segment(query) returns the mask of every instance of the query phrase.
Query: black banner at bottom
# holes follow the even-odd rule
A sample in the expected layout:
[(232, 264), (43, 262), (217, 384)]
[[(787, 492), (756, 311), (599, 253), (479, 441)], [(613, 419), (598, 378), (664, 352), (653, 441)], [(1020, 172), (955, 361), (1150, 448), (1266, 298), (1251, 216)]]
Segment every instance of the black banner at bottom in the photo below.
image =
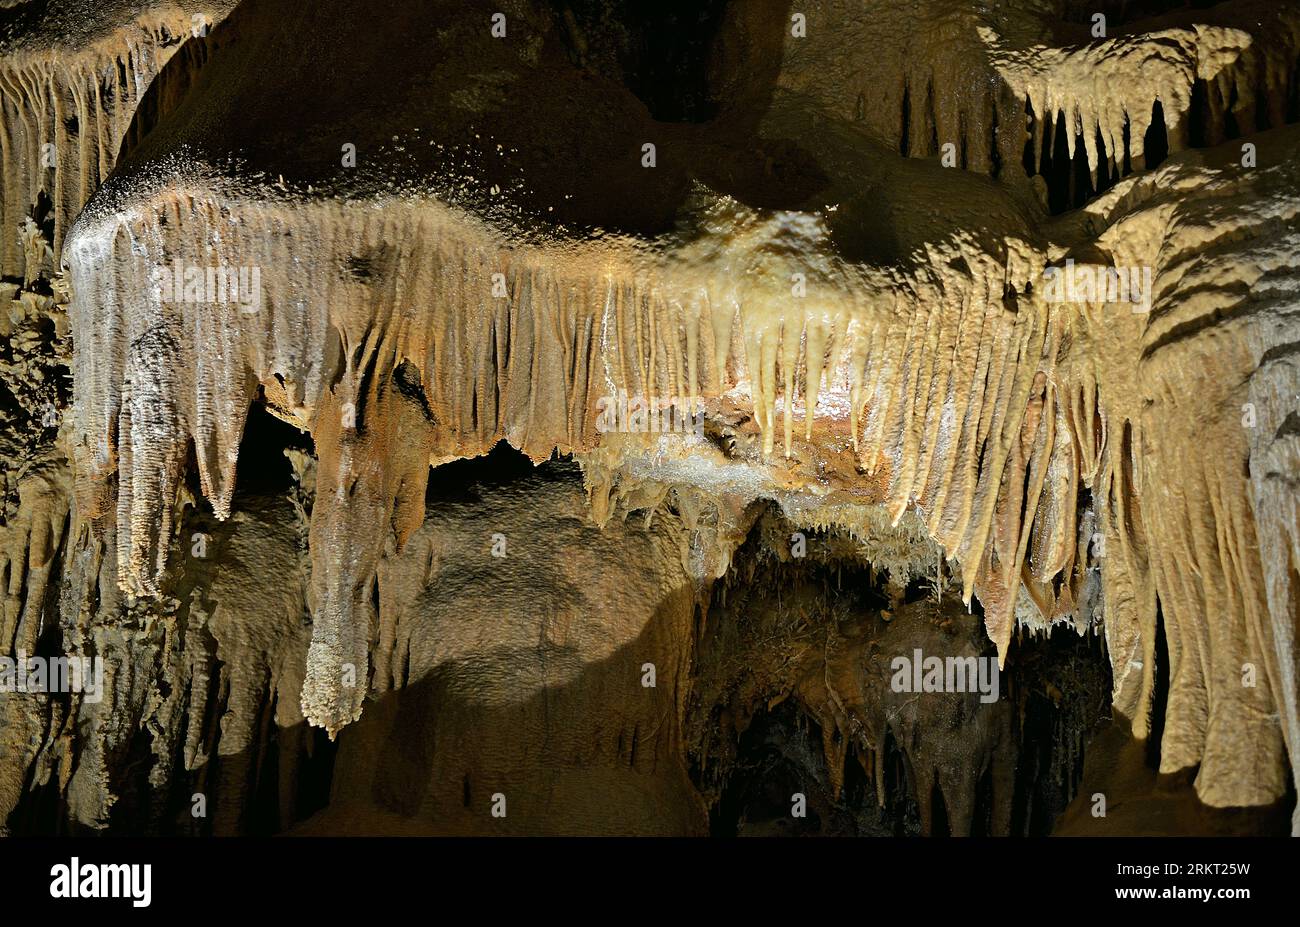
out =
[(984, 908), (989, 913), (1049, 903), (1044, 912), (1112, 910), (1178, 913), (1194, 906), (1226, 917), (1262, 904), (1275, 911), (1295, 894), (1296, 841), (1281, 839), (864, 840), (466, 839), (383, 838), (363, 839), (17, 839), (0, 840), (0, 898), (14, 921), (38, 911), (85, 917), (101, 913), (116, 918), (201, 914), (205, 918), (284, 909), (298, 915), (337, 915), (353, 909), (380, 915), (419, 905), (435, 918), (443, 904), (480, 906), (494, 916), (515, 909), (552, 917), (558, 903), (635, 916), (716, 903), (734, 917), (737, 908), (754, 907), (770, 919), (787, 910), (802, 917), (825, 905), (831, 892), (868, 901), (871, 909), (913, 911), (919, 916)]

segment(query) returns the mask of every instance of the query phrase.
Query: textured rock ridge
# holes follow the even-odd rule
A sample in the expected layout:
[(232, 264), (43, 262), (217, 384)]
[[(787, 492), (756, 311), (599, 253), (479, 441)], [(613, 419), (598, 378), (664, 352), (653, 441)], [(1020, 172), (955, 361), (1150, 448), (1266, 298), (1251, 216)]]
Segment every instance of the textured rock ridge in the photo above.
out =
[[(329, 757), (332, 798), (308, 830), (479, 832), (486, 795), (552, 795), (552, 806), (517, 804), (501, 832), (703, 833), (738, 802), (758, 814), (744, 751), (776, 731), (792, 737), (788, 762), (825, 780), (821, 816), (855, 832), (1031, 832), (1025, 791), (1072, 799), (1101, 681), (1069, 662), (1105, 664), (1115, 720), (1158, 752), (1158, 773), (1190, 775), (1197, 801), (1212, 809), (1280, 808), (1300, 783), (1300, 545), (1296, 258), (1300, 250), (1300, 8), (1262, 1), (1176, 10), (1093, 34), (1048, 3), (806, 4), (799, 36), (781, 4), (719, 3), (698, 121), (663, 122), (621, 34), (540, 3), (333, 3), (246, 0), (244, 4), (56, 5), (34, 21), (0, 9), (0, 60), (8, 355), (16, 437), (6, 445), (2, 650), (102, 654), (108, 668), (104, 702), (17, 696), (0, 708), (0, 811), (23, 810), (23, 790), (55, 788), (80, 826), (143, 818), (162, 830), (179, 794), (210, 776), (222, 794), (213, 832), (241, 832), (269, 802), (286, 828), (325, 805), (308, 785)], [(887, 687), (889, 657), (914, 643), (963, 659), (993, 658), (1014, 693), (988, 706), (954, 696), (916, 706)], [(499, 467), (506, 443), (540, 468), (450, 489), (468, 458)], [(122, 779), (142, 750), (159, 800), (145, 811)], [(1026, 651), (1068, 631), (1080, 650), (1036, 664)], [(850, 596), (831, 596), (830, 569), (851, 568)], [(790, 546), (813, 537), (815, 566), (791, 563)], [(660, 681), (618, 695), (649, 664)], [(1035, 755), (1034, 732), (1048, 729), (1055, 754)], [(504, 40), (488, 28), (499, 4), (509, 25)], [(57, 163), (36, 171), (49, 135)], [(294, 61), (268, 78), (254, 63)], [(374, 759), (398, 741), (393, 769)]]

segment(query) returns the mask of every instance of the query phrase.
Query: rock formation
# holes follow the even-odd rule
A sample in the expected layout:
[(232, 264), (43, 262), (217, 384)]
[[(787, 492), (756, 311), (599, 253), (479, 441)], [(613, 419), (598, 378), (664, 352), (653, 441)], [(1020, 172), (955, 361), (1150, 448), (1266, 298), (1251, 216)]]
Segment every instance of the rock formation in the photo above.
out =
[[(0, 6), (3, 221), (4, 606), (0, 654), (102, 660), (104, 691), (0, 693), (0, 813), (12, 832), (270, 833), (964, 833), (1293, 831), (1300, 758), (1300, 354), (1300, 160), (1300, 5), (1290, 2), (962, 2), (859, 4), (836, 0), (638, 4), (622, 0), (9, 2)], [(1099, 789), (1114, 804), (1157, 790), (1171, 809), (1158, 822), (1080, 811)]]

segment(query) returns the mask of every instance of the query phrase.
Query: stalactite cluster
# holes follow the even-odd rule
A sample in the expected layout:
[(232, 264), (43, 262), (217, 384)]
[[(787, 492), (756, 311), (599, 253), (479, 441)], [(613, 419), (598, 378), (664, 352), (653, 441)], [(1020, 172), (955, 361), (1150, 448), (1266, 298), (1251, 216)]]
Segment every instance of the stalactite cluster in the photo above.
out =
[[(821, 818), (848, 832), (1038, 832), (1078, 794), (1088, 740), (1107, 719), (1157, 744), (1160, 774), (1192, 773), (1190, 801), (1211, 809), (1290, 808), (1300, 776), (1300, 543), (1296, 256), (1300, 251), (1300, 10), (1292, 3), (1248, 2), (1112, 16), (1099, 35), (1066, 2), (846, 4), (711, 4), (681, 53), (708, 56), (681, 72), (684, 121), (671, 122), (629, 34), (547, 3), (329, 2), (329, 15), (286, 0), (244, 1), (0, 8), (3, 245), (6, 418), (2, 652), (95, 654), (107, 662), (105, 700), (7, 695), (0, 710), (0, 814), (28, 822), (38, 790), (54, 789), (76, 827), (188, 828), (176, 801), (189, 788), (221, 794), (212, 832), (247, 831), (264, 807), (282, 830), (320, 809), (320, 768), (334, 777), (311, 830), (481, 833), (487, 795), (517, 795), (505, 833), (702, 833), (761, 814), (754, 769), (815, 778)], [(967, 693), (917, 699), (891, 688), (890, 659), (916, 650), (995, 662), (1011, 693), (986, 705)], [(539, 467), (478, 481), (456, 468), (512, 466), (506, 444)]]

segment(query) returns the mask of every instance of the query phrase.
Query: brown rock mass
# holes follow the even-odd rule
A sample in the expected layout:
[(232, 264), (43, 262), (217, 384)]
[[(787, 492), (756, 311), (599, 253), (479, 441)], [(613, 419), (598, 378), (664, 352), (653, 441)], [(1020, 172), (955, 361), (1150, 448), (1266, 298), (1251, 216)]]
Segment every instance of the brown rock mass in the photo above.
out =
[[(1300, 5), (1290, 2), (1100, 4), (1102, 27), (1070, 0), (674, 3), (408, 0), (0, 3), (0, 297), (4, 491), (0, 655), (102, 659), (103, 693), (0, 691), (0, 828), (175, 833), (1037, 833), (1103, 828), (1071, 802), (1103, 787), (1130, 798), (1162, 785), (1169, 803), (1131, 831), (1300, 831), (1294, 796), (1300, 777), (1300, 277)], [(931, 688), (925, 656), (949, 670)]]

